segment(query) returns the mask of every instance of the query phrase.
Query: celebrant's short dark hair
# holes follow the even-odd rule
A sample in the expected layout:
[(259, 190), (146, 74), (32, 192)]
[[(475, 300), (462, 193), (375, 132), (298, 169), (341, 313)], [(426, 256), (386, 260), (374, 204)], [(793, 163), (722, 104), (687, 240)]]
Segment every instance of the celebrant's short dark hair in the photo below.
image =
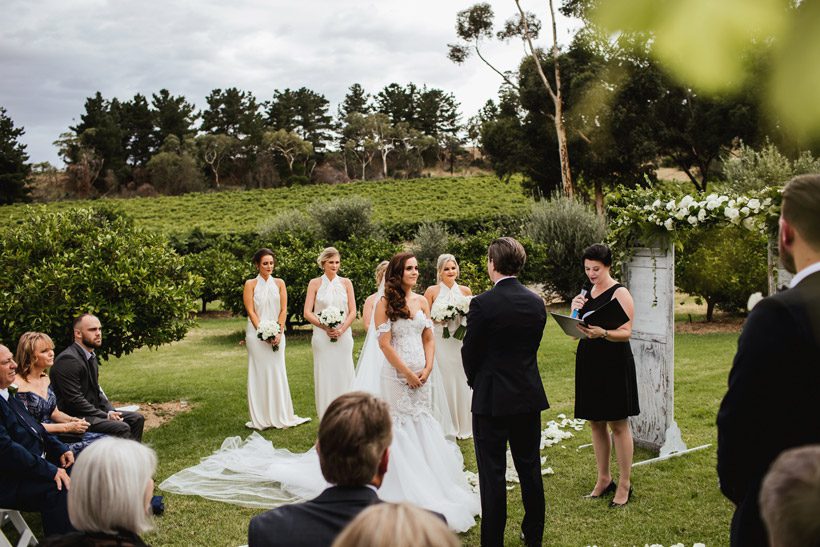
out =
[(582, 256), (582, 261), (589, 260), (600, 262), (605, 266), (609, 267), (612, 263), (612, 252), (606, 245), (600, 244), (594, 244), (584, 249)]

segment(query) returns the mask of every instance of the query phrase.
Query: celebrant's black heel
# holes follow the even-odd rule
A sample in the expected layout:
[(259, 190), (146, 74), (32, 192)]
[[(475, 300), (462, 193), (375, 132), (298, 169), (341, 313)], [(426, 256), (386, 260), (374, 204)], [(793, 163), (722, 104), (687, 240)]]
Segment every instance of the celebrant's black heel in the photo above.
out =
[(627, 499), (624, 503), (615, 503), (614, 501), (610, 501), (609, 506), (609, 508), (621, 508), (628, 504), (630, 500), (633, 493), (633, 489), (632, 486), (630, 486)]
[(598, 499), (616, 491), (617, 487), (616, 483), (612, 480), (609, 485), (598, 495), (589, 494), (582, 497), (589, 499)]

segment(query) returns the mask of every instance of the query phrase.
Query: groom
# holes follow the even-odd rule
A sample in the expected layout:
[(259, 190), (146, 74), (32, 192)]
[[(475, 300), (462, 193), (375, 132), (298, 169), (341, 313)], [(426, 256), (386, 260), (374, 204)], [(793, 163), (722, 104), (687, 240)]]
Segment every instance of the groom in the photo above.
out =
[(525, 515), (521, 527), (523, 539), (528, 546), (541, 545), (544, 527), (545, 509), (540, 457), (541, 412), (549, 407), (538, 369), (536, 356), (546, 320), (546, 311), (542, 299), (522, 285), (516, 278), (526, 262), (526, 251), (516, 239), (504, 237), (492, 242), (488, 249), (488, 273), (495, 285), (493, 289), (472, 299), (467, 319), (467, 331), (462, 348), (462, 359), (468, 383), (473, 389), (472, 409), (474, 438), (482, 506), (481, 543), (484, 547), (503, 546), (506, 521), (506, 450), (508, 441), (520, 482)]

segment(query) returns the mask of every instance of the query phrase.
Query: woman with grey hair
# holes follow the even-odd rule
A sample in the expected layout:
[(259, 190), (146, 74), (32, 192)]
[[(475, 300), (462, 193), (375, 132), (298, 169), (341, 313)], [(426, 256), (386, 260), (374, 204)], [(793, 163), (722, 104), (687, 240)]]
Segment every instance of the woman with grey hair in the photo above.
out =
[(153, 477), (157, 463), (157, 457), (153, 450), (135, 441), (113, 437), (107, 437), (90, 445), (78, 457), (71, 474), (71, 487), (68, 494), (68, 512), (71, 523), (79, 532), (47, 539), (42, 545), (53, 547), (114, 547), (139, 547), (146, 546), (139, 535), (152, 530), (151, 501), (154, 486)]

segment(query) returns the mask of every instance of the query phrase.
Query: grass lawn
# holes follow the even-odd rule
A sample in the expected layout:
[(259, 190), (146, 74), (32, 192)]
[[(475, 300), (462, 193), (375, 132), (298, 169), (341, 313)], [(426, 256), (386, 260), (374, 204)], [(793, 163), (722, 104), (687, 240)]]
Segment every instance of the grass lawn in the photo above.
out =
[[(562, 546), (676, 544), (727, 545), (732, 506), (721, 495), (717, 487), (715, 415), (726, 386), (726, 379), (736, 345), (737, 334), (678, 334), (676, 342), (676, 417), (688, 447), (711, 443), (713, 447), (678, 458), (636, 468), (633, 477), (635, 493), (630, 504), (622, 510), (610, 510), (605, 501), (581, 499), (595, 484), (595, 466), (592, 448), (578, 448), (590, 442), (589, 428), (576, 433), (575, 437), (543, 451), (556, 474), (544, 477), (547, 508), (545, 544)], [(164, 425), (147, 433), (144, 440), (160, 455), (156, 483), (218, 449), (227, 436), (247, 436), (246, 375), (247, 360), (243, 340), (244, 318), (206, 318), (182, 341), (154, 350), (144, 349), (106, 364), (101, 369), (101, 383), (113, 399), (135, 403), (186, 400), (193, 408)], [(166, 495), (167, 513), (156, 520), (156, 530), (145, 538), (154, 545), (245, 545), (248, 522), (258, 511), (188, 496)], [(272, 430), (261, 433), (277, 446), (303, 452), (313, 444), (317, 428), (313, 395), (312, 360), (308, 333), (298, 333), (288, 338), (287, 357), (288, 374), (296, 412), (315, 419), (309, 423), (289, 430)], [(552, 408), (542, 414), (544, 423), (562, 413), (572, 417), (573, 405), (575, 344), (551, 320), (547, 325), (539, 356), (543, 379)], [(522, 512), (518, 486), (509, 492), (507, 544), (517, 545)], [(476, 470), (472, 440), (461, 442), (467, 468)], [(460, 537), (465, 545), (479, 545), (479, 532), (477, 527)], [(654, 456), (647, 451), (637, 450), (636, 461)], [(357, 352), (364, 335), (356, 332)]]

